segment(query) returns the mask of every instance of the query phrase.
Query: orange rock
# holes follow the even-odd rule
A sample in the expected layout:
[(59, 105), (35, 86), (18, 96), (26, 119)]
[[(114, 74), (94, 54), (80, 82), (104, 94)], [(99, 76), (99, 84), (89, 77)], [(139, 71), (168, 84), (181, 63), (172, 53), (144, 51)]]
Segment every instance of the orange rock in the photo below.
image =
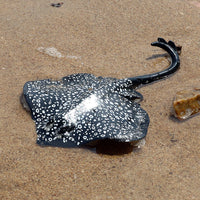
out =
[(196, 89), (192, 90), (184, 90), (177, 92), (173, 103), (174, 112), (175, 116), (179, 119), (186, 119), (199, 112), (200, 112), (200, 91), (199, 89)]

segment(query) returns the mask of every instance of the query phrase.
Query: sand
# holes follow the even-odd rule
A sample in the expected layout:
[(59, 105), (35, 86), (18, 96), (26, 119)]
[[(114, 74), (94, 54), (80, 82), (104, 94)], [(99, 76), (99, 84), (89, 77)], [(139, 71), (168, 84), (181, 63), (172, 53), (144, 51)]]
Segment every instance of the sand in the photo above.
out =
[[(176, 0), (150, 0), (146, 1), (132, 0), (95, 1), (84, 0), (62, 1), (65, 3), (59, 8), (51, 7), (52, 0), (37, 0), (31, 1), (23, 0), (1, 1), (0, 12), (0, 53), (1, 57), (0, 62), (0, 199), (51, 199), (55, 200), (78, 199), (95, 199), (170, 200), (200, 200), (200, 115), (196, 116), (183, 122), (178, 122), (171, 117), (172, 100), (177, 91), (200, 86), (200, 72), (199, 68), (200, 54), (200, 28), (199, 24), (200, 10), (200, 1)], [(151, 73), (165, 68), (164, 58), (148, 59), (153, 56), (164, 52), (157, 48), (149, 46), (151, 42), (155, 41), (159, 36), (183, 46), (181, 57), (181, 68), (175, 75), (163, 81), (138, 89), (144, 96), (144, 101), (140, 104), (149, 114), (151, 120), (146, 140), (146, 145), (141, 149), (126, 155), (116, 156), (100, 155), (88, 149), (76, 148), (39, 147), (36, 143), (35, 125), (29, 114), (20, 105), (19, 99), (23, 86), (26, 81), (48, 78), (59, 78), (74, 73), (82, 72), (91, 73), (97, 76), (121, 78)], [(46, 48), (56, 49), (59, 56), (55, 57), (39, 51)]]

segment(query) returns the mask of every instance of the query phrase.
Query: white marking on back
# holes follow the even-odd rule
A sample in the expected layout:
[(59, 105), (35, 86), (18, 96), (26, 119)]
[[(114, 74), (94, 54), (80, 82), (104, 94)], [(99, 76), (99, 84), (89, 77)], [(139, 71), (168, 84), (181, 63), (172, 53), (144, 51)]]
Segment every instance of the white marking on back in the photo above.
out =
[(85, 99), (78, 105), (73, 109), (69, 111), (69, 112), (65, 114), (64, 118), (70, 123), (72, 123), (76, 125), (78, 117), (85, 113), (90, 111), (94, 108), (98, 107), (100, 104), (99, 98), (94, 94), (91, 95)]

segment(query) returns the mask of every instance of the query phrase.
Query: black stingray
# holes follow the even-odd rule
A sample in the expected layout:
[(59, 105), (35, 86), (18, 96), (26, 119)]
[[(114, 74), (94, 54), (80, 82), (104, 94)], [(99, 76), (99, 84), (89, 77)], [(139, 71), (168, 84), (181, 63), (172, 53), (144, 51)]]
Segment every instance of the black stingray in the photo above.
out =
[(142, 99), (142, 95), (135, 90), (136, 88), (164, 78), (173, 73), (179, 68), (180, 63), (178, 53), (178, 49), (172, 41), (167, 42), (159, 37), (157, 41), (151, 44), (157, 46), (167, 51), (171, 57), (171, 64), (167, 69), (160, 72), (147, 75), (123, 79), (97, 77), (91, 74), (81, 73), (83, 74), (73, 74), (62, 78), (62, 80), (56, 81), (48, 79), (46, 80), (32, 81), (25, 83), (22, 96), (25, 107), (31, 111), (32, 117), (36, 124), (37, 138), (37, 143), (49, 145), (66, 144), (84, 145), (92, 142), (107, 139), (122, 142), (129, 142), (138, 141), (146, 136), (149, 123), (149, 117), (145, 110), (141, 108), (139, 103)]

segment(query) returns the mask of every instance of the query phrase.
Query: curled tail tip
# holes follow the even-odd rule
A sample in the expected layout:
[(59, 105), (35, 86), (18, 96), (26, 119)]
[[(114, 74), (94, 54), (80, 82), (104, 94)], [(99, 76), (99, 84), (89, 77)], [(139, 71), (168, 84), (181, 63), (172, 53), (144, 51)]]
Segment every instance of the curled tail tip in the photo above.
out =
[(174, 42), (170, 40), (168, 43), (168, 45), (172, 47), (178, 54), (179, 56), (181, 54), (182, 46), (178, 45), (174, 45), (176, 44)]
[(158, 44), (162, 43), (167, 44), (166, 40), (162, 38), (159, 37), (157, 40), (157, 41), (151, 43), (152, 46), (156, 46)]
[(152, 46), (159, 46), (159, 44), (164, 44), (168, 45), (172, 48), (180, 55), (181, 53), (182, 46), (177, 45), (177, 47), (174, 42), (170, 40), (170, 41), (167, 42), (166, 40), (162, 38), (158, 38), (157, 41), (151, 43)]

